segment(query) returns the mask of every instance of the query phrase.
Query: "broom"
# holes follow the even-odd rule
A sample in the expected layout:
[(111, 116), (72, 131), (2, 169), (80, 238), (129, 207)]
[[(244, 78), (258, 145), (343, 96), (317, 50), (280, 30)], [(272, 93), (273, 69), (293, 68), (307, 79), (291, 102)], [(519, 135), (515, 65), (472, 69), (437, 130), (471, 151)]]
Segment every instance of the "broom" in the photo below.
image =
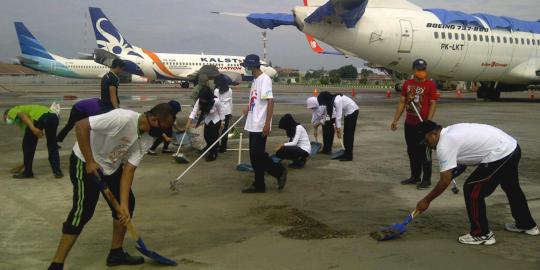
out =
[(177, 163), (185, 164), (190, 162), (189, 161), (186, 156), (182, 153), (180, 153), (180, 150), (182, 146), (183, 142), (187, 132), (187, 130), (186, 130), (183, 135), (181, 139), (180, 144), (178, 147), (177, 151), (174, 155), (173, 153), (173, 157)]

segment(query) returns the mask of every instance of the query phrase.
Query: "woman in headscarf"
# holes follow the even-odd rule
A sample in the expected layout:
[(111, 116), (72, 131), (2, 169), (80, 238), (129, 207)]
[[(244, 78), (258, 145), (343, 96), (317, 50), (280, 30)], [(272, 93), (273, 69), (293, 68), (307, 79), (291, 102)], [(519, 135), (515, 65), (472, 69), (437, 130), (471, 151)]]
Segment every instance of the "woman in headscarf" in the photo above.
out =
[[(157, 155), (156, 151), (155, 151), (160, 144), (163, 143), (162, 153), (164, 154), (168, 154), (173, 153), (173, 150), (169, 149), (170, 142), (172, 141), (173, 129), (172, 125), (171, 127), (166, 130), (164, 130), (164, 132), (161, 136), (156, 138), (153, 144), (149, 150), (148, 150), (147, 154), (154, 156)], [(181, 110), (181, 106), (179, 102), (175, 100), (170, 100), (167, 104), (171, 107), (175, 122), (176, 122), (176, 116)]]
[[(203, 120), (205, 124), (204, 133), (204, 137), (207, 145), (205, 150), (213, 144), (219, 137), (220, 132), (223, 128), (223, 121), (225, 118), (219, 99), (213, 95), (212, 90), (207, 86), (202, 86), (199, 93), (197, 100), (186, 124), (186, 130), (188, 130), (191, 125), (193, 120), (199, 115), (198, 120), (195, 127), (198, 127)], [(206, 157), (205, 157), (207, 161), (212, 161), (216, 160), (218, 153), (218, 145), (216, 144), (208, 153)]]
[(335, 108), (335, 121), (337, 137), (341, 139), (341, 128), (342, 126), (341, 121), (344, 117), (344, 123), (343, 142), (345, 149), (345, 153), (340, 159), (340, 161), (353, 161), (353, 151), (354, 137), (358, 115), (358, 105), (350, 98), (341, 94), (332, 94), (326, 91), (320, 93), (317, 99), (319, 104), (326, 107), (327, 114), (332, 118)]
[(321, 153), (329, 155), (332, 153), (332, 147), (334, 139), (335, 127), (334, 129), (335, 117), (335, 108), (331, 118), (326, 112), (326, 106), (320, 106), (317, 100), (317, 97), (311, 97), (306, 100), (307, 108), (312, 111), (312, 122), (314, 129), (314, 135), (317, 141), (318, 135), (318, 127), (322, 125), (323, 137), (323, 147)]
[[(214, 91), (214, 96), (218, 97), (220, 103), (222, 107), (223, 113), (225, 117), (223, 130), (227, 130), (232, 116), (233, 102), (232, 95), (232, 91), (229, 86), (230, 80), (226, 75), (220, 74), (214, 78), (214, 83), (216, 88)], [(227, 150), (228, 136), (226, 135), (221, 140), (219, 152), (224, 154)]]
[(286, 114), (279, 120), (279, 128), (285, 130), (286, 134), (290, 141), (281, 145), (277, 149), (276, 156), (281, 159), (291, 160), (294, 162), (288, 166), (294, 168), (301, 168), (305, 166), (306, 161), (310, 154), (311, 150), (311, 145), (308, 134), (304, 127), (295, 121), (291, 114)]

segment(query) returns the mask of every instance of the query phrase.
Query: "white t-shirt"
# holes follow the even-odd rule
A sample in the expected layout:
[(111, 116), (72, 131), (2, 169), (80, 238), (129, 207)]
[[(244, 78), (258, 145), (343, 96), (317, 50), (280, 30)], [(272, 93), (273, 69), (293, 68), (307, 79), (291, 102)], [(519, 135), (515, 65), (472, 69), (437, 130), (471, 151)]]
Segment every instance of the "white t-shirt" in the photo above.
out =
[(342, 118), (351, 114), (358, 110), (359, 108), (355, 101), (348, 97), (343, 95), (343, 96), (339, 95), (335, 97), (334, 103), (335, 115), (336, 115), (335, 119), (336, 126), (337, 128), (341, 128), (341, 122)]
[[(209, 112), (205, 117), (204, 122), (205, 124), (209, 124), (210, 122), (217, 123), (225, 118), (225, 114), (223, 113), (221, 105), (218, 98), (214, 98), (214, 104), (210, 111)], [(195, 119), (196, 116), (199, 111), (199, 100), (198, 98), (189, 117), (191, 119)]]
[[(119, 169), (119, 167), (127, 161), (134, 166), (138, 166), (144, 155), (153, 143), (154, 139), (146, 133), (139, 137), (138, 132), (139, 113), (133, 111), (122, 109), (116, 109), (107, 113), (95, 116), (89, 117), (90, 129), (90, 142), (94, 160), (102, 167), (104, 175), (110, 175)], [(81, 160), (86, 162), (77, 142), (73, 148), (75, 155)]]
[(268, 99), (273, 99), (272, 86), (272, 82), (271, 78), (267, 75), (263, 73), (254, 80), (251, 87), (247, 118), (246, 120), (245, 129), (249, 132), (262, 132), (266, 119), (267, 115)]
[(497, 161), (511, 154), (517, 148), (517, 141), (513, 138), (498, 128), (489, 125), (479, 124), (464, 123), (449, 126), (446, 128), (442, 129), (439, 141), (437, 145), (437, 154), (439, 161), (441, 173), (455, 168), (458, 164), (470, 166)]
[(229, 87), (229, 89), (227, 92), (220, 94), (219, 89), (215, 89), (214, 94), (214, 96), (218, 97), (221, 105), (221, 109), (222, 109), (224, 115), (227, 115), (232, 114), (233, 104), (232, 91)]
[(290, 142), (284, 143), (284, 146), (297, 146), (308, 153), (311, 153), (311, 143), (308, 135), (307, 132), (303, 126), (299, 125), (297, 125), (295, 135), (292, 141)]

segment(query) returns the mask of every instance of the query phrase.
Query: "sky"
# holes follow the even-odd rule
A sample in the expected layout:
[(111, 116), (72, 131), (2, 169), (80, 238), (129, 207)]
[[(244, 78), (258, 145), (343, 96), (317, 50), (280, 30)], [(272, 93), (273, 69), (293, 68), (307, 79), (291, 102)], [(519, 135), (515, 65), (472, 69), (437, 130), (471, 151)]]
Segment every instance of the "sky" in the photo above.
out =
[[(20, 54), (13, 21), (22, 21), (50, 52), (66, 57), (80, 57), (79, 52), (91, 53), (96, 46), (95, 39), (88, 12), (88, 6), (101, 7), (106, 15), (131, 44), (157, 52), (238, 55), (243, 56), (250, 53), (262, 54), (262, 30), (252, 25), (242, 18), (210, 14), (210, 11), (223, 11), (244, 13), (259, 12), (289, 12), (295, 5), (302, 5), (302, 0), (110, 0), (2, 0), (0, 12), (0, 61), (8, 61)], [(331, 69), (350, 64), (361, 68), (364, 62), (359, 59), (328, 55), (317, 55), (311, 51), (303, 34), (293, 27), (280, 27), (268, 32), (268, 58), (276, 66), (297, 68), (302, 70), (323, 68)], [(410, 0), (424, 8), (442, 8), (467, 12), (482, 12), (536, 21), (540, 19), (540, 2), (536, 0), (509, 1), (504, 0)]]

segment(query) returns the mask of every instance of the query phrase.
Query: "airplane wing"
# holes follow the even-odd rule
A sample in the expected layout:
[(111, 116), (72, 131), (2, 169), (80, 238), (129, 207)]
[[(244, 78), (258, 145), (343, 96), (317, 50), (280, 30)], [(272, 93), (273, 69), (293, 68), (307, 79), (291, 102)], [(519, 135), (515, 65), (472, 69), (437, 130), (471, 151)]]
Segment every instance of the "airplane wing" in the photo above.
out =
[(24, 64), (38, 64), (40, 63), (34, 60), (30, 59), (29, 59), (21, 56), (17, 58), (19, 62), (19, 63)]

